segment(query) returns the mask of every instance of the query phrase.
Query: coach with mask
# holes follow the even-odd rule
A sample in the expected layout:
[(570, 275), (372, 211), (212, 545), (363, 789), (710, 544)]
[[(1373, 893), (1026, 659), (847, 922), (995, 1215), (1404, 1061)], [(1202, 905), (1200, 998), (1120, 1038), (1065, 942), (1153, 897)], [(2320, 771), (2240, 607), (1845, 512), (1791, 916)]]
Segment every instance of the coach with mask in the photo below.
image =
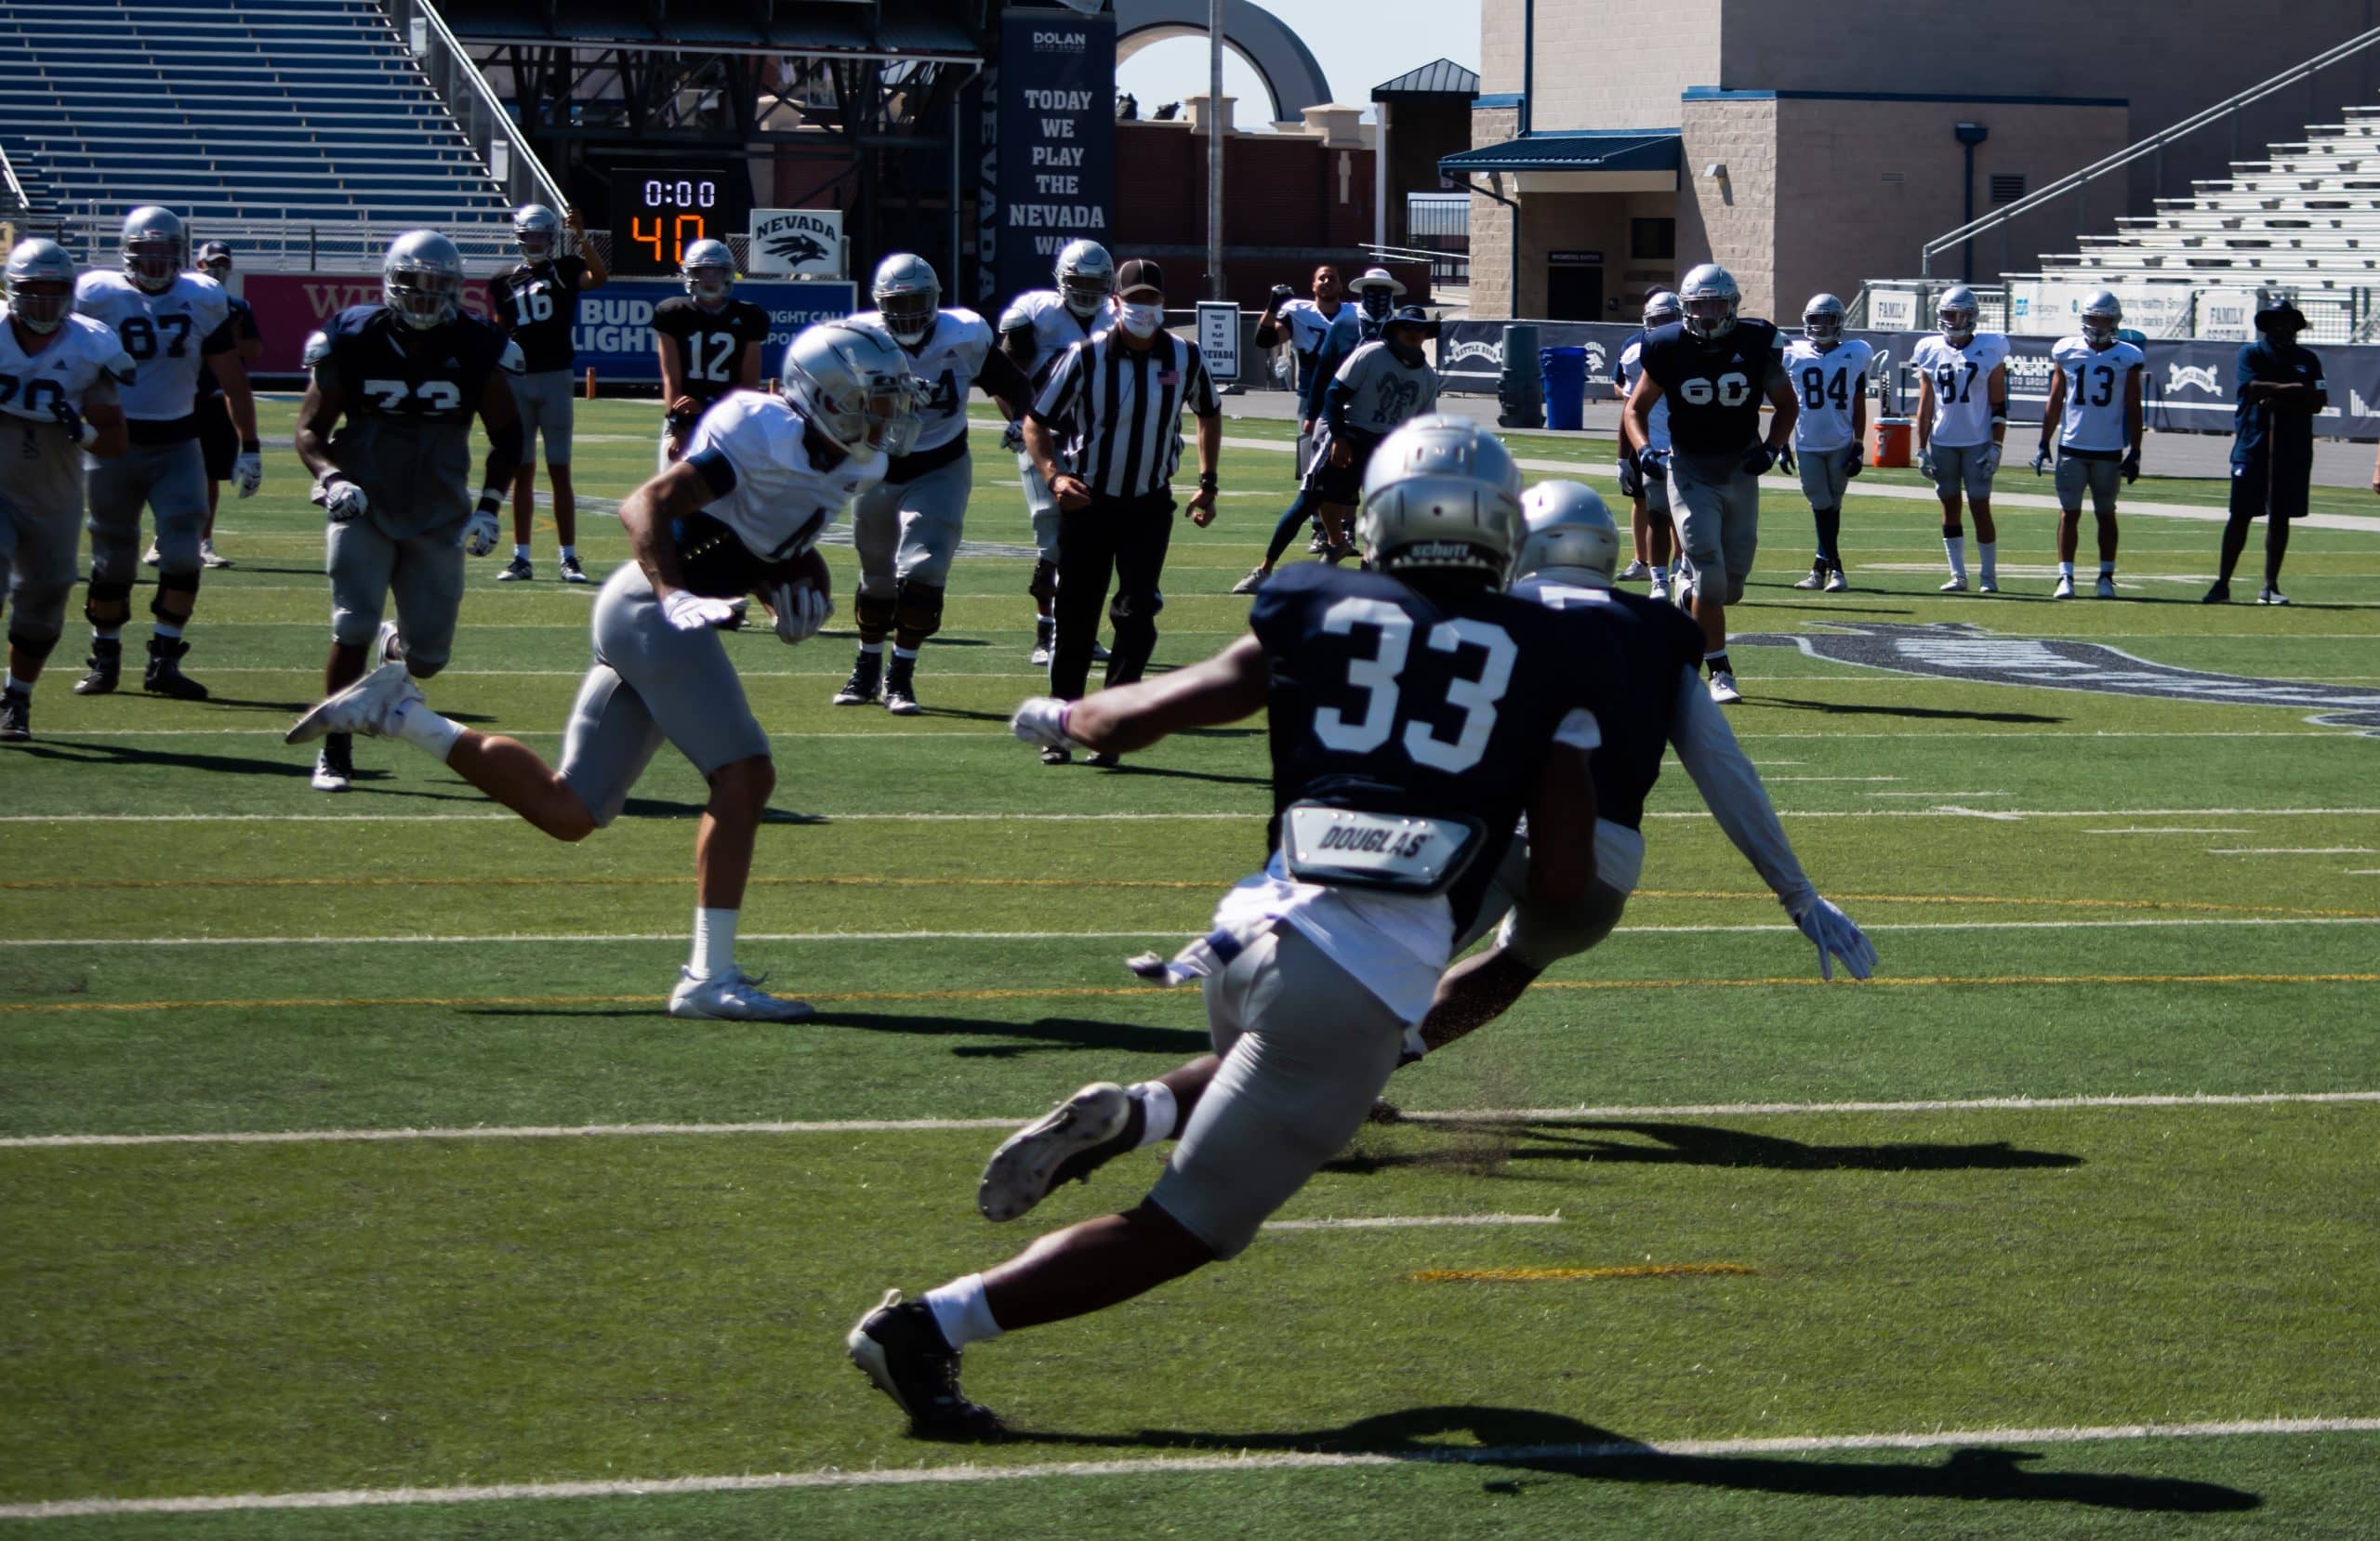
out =
[[(1178, 420), (1185, 409), (1197, 418), (1198, 489), (1184, 511), (1201, 528), (1214, 518), (1222, 425), (1219, 397), (1197, 348), (1163, 329), (1163, 274), (1156, 260), (1133, 259), (1121, 264), (1111, 303), (1117, 315), (1114, 328), (1072, 345), (1053, 366), (1024, 426), (1026, 449), (1060, 509), (1060, 545), (1051, 690), (1060, 700), (1078, 700), (1085, 692), (1100, 611), (1114, 579), (1113, 643), (1105, 681), (1109, 687), (1140, 679), (1153, 652), (1163, 599), (1159, 585), (1176, 507), (1171, 485), (1182, 452)], [(1064, 764), (1068, 751), (1049, 749), (1044, 763)], [(1113, 766), (1115, 756), (1094, 754), (1090, 763)]]

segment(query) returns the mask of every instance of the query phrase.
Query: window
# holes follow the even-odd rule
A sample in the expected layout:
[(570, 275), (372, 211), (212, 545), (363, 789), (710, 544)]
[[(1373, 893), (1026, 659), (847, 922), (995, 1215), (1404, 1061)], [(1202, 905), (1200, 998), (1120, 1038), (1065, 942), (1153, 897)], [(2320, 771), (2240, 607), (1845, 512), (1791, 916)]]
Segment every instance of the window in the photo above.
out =
[(2003, 204), (2018, 201), (2027, 194), (2027, 176), (2023, 173), (1992, 173), (1989, 181), (1989, 197), (1992, 204)]
[(1675, 220), (1672, 218), (1632, 218), (1631, 223), (1631, 257), (1636, 259), (1667, 259), (1675, 257)]

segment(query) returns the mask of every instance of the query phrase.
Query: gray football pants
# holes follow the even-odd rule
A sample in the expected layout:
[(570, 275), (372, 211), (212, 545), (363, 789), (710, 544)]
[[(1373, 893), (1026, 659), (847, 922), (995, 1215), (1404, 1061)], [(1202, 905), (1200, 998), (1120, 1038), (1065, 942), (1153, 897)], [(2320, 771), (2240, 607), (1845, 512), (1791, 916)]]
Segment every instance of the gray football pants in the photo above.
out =
[(78, 575), (77, 548), (81, 509), (70, 502), (44, 509), (13, 497), (10, 489), (0, 485), (0, 590), (7, 604), (7, 635), (12, 639), (37, 644), (53, 643), (62, 633), (67, 602)]
[(465, 580), (465, 558), (459, 543), (459, 522), (394, 541), (367, 515), (326, 527), (326, 571), (331, 579), (333, 639), (350, 648), (368, 645), (377, 634), (389, 599), (393, 595), (408, 672), (422, 679), (433, 676), (450, 661)]
[(903, 582), (944, 588), (961, 539), (968, 497), (972, 485), (972, 454), (961, 456), (906, 482), (880, 482), (854, 500), (853, 520), (853, 537), (861, 566), (860, 592), (879, 599), (892, 598)]
[(140, 554), (140, 520), (144, 507), (153, 512), (161, 573), (191, 575), (202, 571), (199, 546), (207, 516), (207, 484), (202, 445), (194, 439), (176, 444), (135, 445), (118, 458), (90, 461), (86, 471), (87, 529), (91, 540), (93, 582), (129, 585), (138, 575)]

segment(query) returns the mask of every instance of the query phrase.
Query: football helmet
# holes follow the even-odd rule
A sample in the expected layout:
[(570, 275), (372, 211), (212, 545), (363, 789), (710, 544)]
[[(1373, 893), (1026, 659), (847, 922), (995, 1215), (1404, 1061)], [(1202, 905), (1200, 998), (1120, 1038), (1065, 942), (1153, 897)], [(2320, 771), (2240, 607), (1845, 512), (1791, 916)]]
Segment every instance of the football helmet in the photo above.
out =
[(517, 209), (511, 218), (515, 240), (525, 262), (535, 265), (550, 260), (559, 253), (563, 224), (554, 210), (543, 204), (530, 204)]
[(1620, 549), (1620, 538), (1614, 520), (1599, 493), (1579, 481), (1556, 480), (1528, 487), (1520, 503), (1522, 532), (1511, 572), (1514, 580), (1554, 573), (1593, 588), (1611, 587)]
[(1821, 293), (1811, 297), (1805, 307), (1803, 320), (1805, 336), (1813, 342), (1826, 344), (1839, 342), (1842, 336), (1845, 312), (1844, 302), (1832, 294)]
[(730, 296), (737, 277), (734, 257), (726, 244), (714, 238), (689, 243), (682, 255), (681, 273), (686, 294), (700, 303), (713, 307), (724, 302)]
[(1657, 290), (1647, 295), (1645, 301), (1641, 323), (1646, 331), (1680, 321), (1683, 315), (1683, 309), (1677, 295), (1670, 290)]
[(1684, 327), (1688, 333), (1706, 341), (1714, 341), (1731, 333), (1737, 323), (1741, 292), (1735, 279), (1726, 269), (1714, 263), (1704, 263), (1689, 270), (1678, 292)]
[(8, 254), (5, 270), (8, 312), (33, 334), (46, 336), (59, 330), (72, 308), (77, 273), (73, 259), (55, 241), (31, 237), (19, 243)]
[(1511, 454), (1495, 436), (1467, 418), (1434, 414), (1411, 420), (1384, 438), (1372, 453), (1364, 479), (1357, 531), (1368, 567), (1393, 573), (1421, 571), (1470, 572), (1501, 583), (1520, 536), (1520, 472)]
[(787, 346), (781, 372), (782, 392), (810, 425), (846, 454), (864, 456), (879, 450), (891, 454), (904, 454), (916, 434), (918, 396), (905, 353), (881, 333), (844, 323), (826, 323), (807, 328)]
[(170, 209), (152, 204), (132, 209), (123, 223), (121, 248), (123, 268), (127, 278), (145, 293), (161, 294), (171, 288), (183, 270), (187, 246), (186, 231), (181, 218)]
[(2081, 334), (2095, 348), (2105, 348), (2116, 340), (2122, 312), (2119, 297), (2112, 291), (2103, 290), (2095, 294), (2084, 303), (2080, 313)]
[(464, 275), (463, 262), (454, 241), (435, 230), (421, 230), (406, 233), (391, 243), (382, 263), (384, 305), (415, 329), (429, 330), (452, 320), (459, 308)]
[(1976, 334), (1979, 308), (1974, 292), (1964, 283), (1944, 291), (1937, 304), (1937, 323), (1944, 338), (1954, 346), (1964, 347)]
[(897, 253), (883, 259), (875, 271), (870, 295), (888, 332), (904, 346), (913, 347), (922, 343), (930, 334), (939, 314), (940, 284), (933, 270), (923, 258), (908, 253)]
[(1054, 268), (1055, 283), (1067, 310), (1083, 318), (1092, 317), (1104, 306), (1115, 284), (1116, 266), (1106, 248), (1095, 242), (1085, 239), (1071, 242), (1060, 251)]

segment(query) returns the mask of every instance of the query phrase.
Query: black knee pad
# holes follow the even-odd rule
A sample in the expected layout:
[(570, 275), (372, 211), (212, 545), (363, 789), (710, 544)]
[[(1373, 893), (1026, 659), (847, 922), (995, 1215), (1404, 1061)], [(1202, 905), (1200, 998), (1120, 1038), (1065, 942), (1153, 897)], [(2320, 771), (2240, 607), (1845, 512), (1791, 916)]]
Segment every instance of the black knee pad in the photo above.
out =
[(161, 572), (157, 580), (157, 589), (150, 607), (152, 616), (171, 621), (182, 618), (165, 608), (165, 596), (172, 593), (180, 593), (194, 596), (200, 587), (199, 572), (178, 573)]
[(447, 665), (447, 660), (428, 661), (408, 653), (403, 660), (408, 675), (417, 680), (424, 680), (433, 678)]
[(1111, 601), (1109, 611), (1111, 620), (1120, 626), (1137, 621), (1152, 625), (1164, 607), (1162, 592), (1152, 589), (1143, 596), (1128, 591), (1119, 591)]
[[(128, 614), (132, 585), (127, 582), (106, 581), (94, 578), (87, 586), (85, 618), (95, 626), (118, 624)], [(100, 614), (102, 607), (121, 607), (124, 613)]]
[(13, 631), (8, 634), (7, 642), (10, 649), (21, 652), (36, 663), (45, 661), (56, 646), (60, 639), (56, 634), (44, 637), (35, 637)]
[(897, 627), (901, 631), (922, 639), (933, 635), (940, 627), (945, 599), (945, 587), (905, 581), (900, 585), (895, 604)]
[(863, 591), (854, 597), (855, 626), (864, 633), (884, 633), (894, 629), (898, 609), (897, 598), (892, 595), (871, 595)]
[(1054, 600), (1057, 591), (1057, 569), (1054, 563), (1046, 559), (1036, 561), (1028, 585), (1028, 595), (1039, 601)]

